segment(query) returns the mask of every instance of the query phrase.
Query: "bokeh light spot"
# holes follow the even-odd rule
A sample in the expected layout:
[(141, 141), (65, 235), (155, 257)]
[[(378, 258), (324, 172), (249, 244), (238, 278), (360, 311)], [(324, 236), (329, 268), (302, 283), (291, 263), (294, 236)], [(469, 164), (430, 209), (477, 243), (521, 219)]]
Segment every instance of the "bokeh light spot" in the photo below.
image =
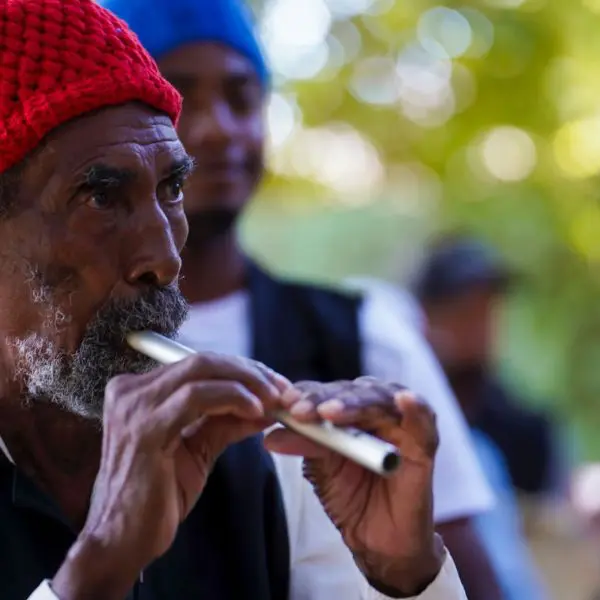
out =
[(280, 0), (267, 5), (261, 24), (261, 36), (271, 67), (275, 73), (289, 79), (308, 79), (317, 75), (327, 64), (328, 56), (328, 47), (326, 41), (332, 22), (332, 16), (324, 0), (303, 0), (299, 3), (295, 0)]
[(535, 144), (530, 135), (521, 129), (511, 126), (501, 126), (493, 129), (485, 135), (479, 146), (479, 152), (482, 165), (491, 176), (500, 181), (513, 182), (524, 180), (530, 175), (537, 163), (537, 153)]
[(300, 177), (315, 181), (329, 188), (336, 193), (343, 194), (339, 201), (350, 203), (369, 202), (371, 195), (383, 182), (384, 170), (378, 151), (366, 137), (346, 123), (334, 123), (324, 127), (298, 130), (274, 156), (272, 163), (274, 172), (295, 177)]
[(590, 177), (600, 172), (600, 116), (566, 123), (555, 135), (553, 145), (555, 158), (558, 164), (565, 174), (574, 178), (583, 178)]
[(463, 8), (460, 12), (467, 20), (470, 26), (472, 39), (471, 44), (465, 53), (465, 56), (476, 58), (483, 57), (491, 48), (494, 42), (495, 35), (494, 26), (490, 20), (482, 13), (476, 9), (468, 8)]
[(356, 15), (361, 14), (370, 9), (374, 3), (374, 0), (327, 0), (327, 5), (332, 14), (333, 18), (338, 19), (343, 19), (352, 17)]
[(352, 79), (350, 83), (350, 89), (355, 97), (364, 102), (377, 105), (393, 104), (398, 100), (400, 92), (395, 66), (395, 62), (390, 57), (371, 57), (361, 61), (356, 65)]
[(600, 14), (600, 0), (583, 0), (583, 6), (593, 13)]
[(464, 54), (471, 44), (472, 40), (472, 32), (468, 19), (459, 12), (445, 7), (435, 7), (422, 14), (417, 27), (417, 36), (422, 46), (433, 55), (444, 57), (458, 57)]
[(300, 117), (299, 110), (294, 100), (289, 97), (279, 93), (272, 93), (267, 109), (267, 118), (270, 144), (274, 148), (281, 146), (292, 134), (299, 123)]
[(454, 94), (451, 83), (452, 69), (452, 62), (447, 59), (433, 56), (419, 44), (411, 44), (405, 48), (398, 60), (397, 67), (399, 86), (399, 96), (402, 112), (407, 118), (424, 127), (436, 127), (445, 123), (454, 114), (455, 108)]
[(334, 24), (331, 30), (331, 36), (338, 40), (344, 50), (345, 60), (348, 63), (356, 59), (360, 54), (362, 47), (362, 37), (360, 32), (356, 26), (350, 21), (342, 21)]

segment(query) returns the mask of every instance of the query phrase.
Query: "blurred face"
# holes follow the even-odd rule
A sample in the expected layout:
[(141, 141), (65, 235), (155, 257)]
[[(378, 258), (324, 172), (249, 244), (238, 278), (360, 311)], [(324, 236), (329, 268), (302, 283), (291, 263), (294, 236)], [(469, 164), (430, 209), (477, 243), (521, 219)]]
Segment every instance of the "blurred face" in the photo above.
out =
[(177, 286), (180, 263), (179, 254), (188, 235), (181, 189), (191, 163), (169, 119), (141, 105), (133, 104), (100, 110), (64, 125), (51, 134), (41, 150), (25, 163), (13, 213), (0, 223), (0, 328), (4, 345), (0, 365), (8, 391), (23, 394), (30, 402), (53, 402), (74, 413), (97, 420), (101, 416), (105, 385), (110, 377), (123, 372), (142, 372), (154, 367), (153, 363), (127, 348), (124, 342), (127, 331), (150, 328), (172, 336), (185, 317), (186, 307)]
[(186, 149), (194, 158), (197, 166), (186, 188), (185, 203), (186, 212), (190, 218), (197, 214), (220, 212), (236, 216), (253, 194), (263, 172), (263, 145), (264, 141), (263, 110), (264, 90), (251, 62), (233, 50), (215, 43), (196, 43), (181, 47), (161, 59), (158, 63), (162, 73), (180, 92), (184, 99), (182, 116), (178, 126), (178, 133)]
[(496, 313), (498, 301), (497, 293), (484, 287), (471, 289), (459, 295), (441, 300), (433, 304), (424, 305), (428, 320), (428, 338), (440, 361), (447, 368), (466, 368), (486, 365), (492, 355)]

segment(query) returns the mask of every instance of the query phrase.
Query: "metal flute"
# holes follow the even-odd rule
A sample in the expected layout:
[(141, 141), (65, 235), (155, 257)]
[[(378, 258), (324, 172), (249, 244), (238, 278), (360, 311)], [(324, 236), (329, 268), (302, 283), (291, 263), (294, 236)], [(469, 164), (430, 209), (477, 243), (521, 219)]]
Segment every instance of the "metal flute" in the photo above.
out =
[[(276, 420), (291, 430), (338, 453), (377, 474), (384, 476), (389, 475), (400, 466), (401, 459), (398, 449), (392, 445), (362, 431), (351, 428), (338, 428), (327, 422), (316, 424), (301, 423), (284, 411), (279, 411), (274, 415)], [(184, 359), (198, 352), (152, 331), (132, 332), (127, 337), (127, 341), (131, 348), (162, 364), (171, 364)]]

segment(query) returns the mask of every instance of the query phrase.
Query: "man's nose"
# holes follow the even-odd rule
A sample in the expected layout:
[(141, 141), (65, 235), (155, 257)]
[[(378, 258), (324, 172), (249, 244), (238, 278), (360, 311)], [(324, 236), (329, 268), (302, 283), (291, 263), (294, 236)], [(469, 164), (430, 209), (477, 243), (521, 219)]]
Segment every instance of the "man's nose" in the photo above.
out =
[(151, 215), (137, 221), (134, 232), (132, 232), (130, 243), (125, 245), (128, 249), (129, 255), (129, 266), (126, 278), (131, 285), (149, 285), (163, 287), (175, 282), (178, 278), (181, 267), (181, 260), (179, 248), (183, 244), (177, 244), (172, 224), (158, 205)]

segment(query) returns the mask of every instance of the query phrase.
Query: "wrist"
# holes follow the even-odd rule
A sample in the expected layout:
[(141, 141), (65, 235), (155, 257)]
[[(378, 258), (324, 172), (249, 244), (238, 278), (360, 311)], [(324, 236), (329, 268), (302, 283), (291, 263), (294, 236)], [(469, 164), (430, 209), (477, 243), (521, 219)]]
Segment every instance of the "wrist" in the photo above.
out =
[(366, 561), (363, 556), (357, 560), (362, 571), (371, 586), (379, 592), (392, 598), (409, 598), (420, 595), (435, 581), (443, 566), (446, 555), (445, 547), (440, 536), (435, 533), (432, 541), (424, 551), (417, 556), (404, 558), (371, 557)]
[(115, 546), (97, 537), (82, 534), (69, 551), (68, 555), (50, 584), (53, 591), (61, 600), (122, 600), (133, 587), (137, 578), (143, 567), (132, 563), (130, 555), (122, 552)]

